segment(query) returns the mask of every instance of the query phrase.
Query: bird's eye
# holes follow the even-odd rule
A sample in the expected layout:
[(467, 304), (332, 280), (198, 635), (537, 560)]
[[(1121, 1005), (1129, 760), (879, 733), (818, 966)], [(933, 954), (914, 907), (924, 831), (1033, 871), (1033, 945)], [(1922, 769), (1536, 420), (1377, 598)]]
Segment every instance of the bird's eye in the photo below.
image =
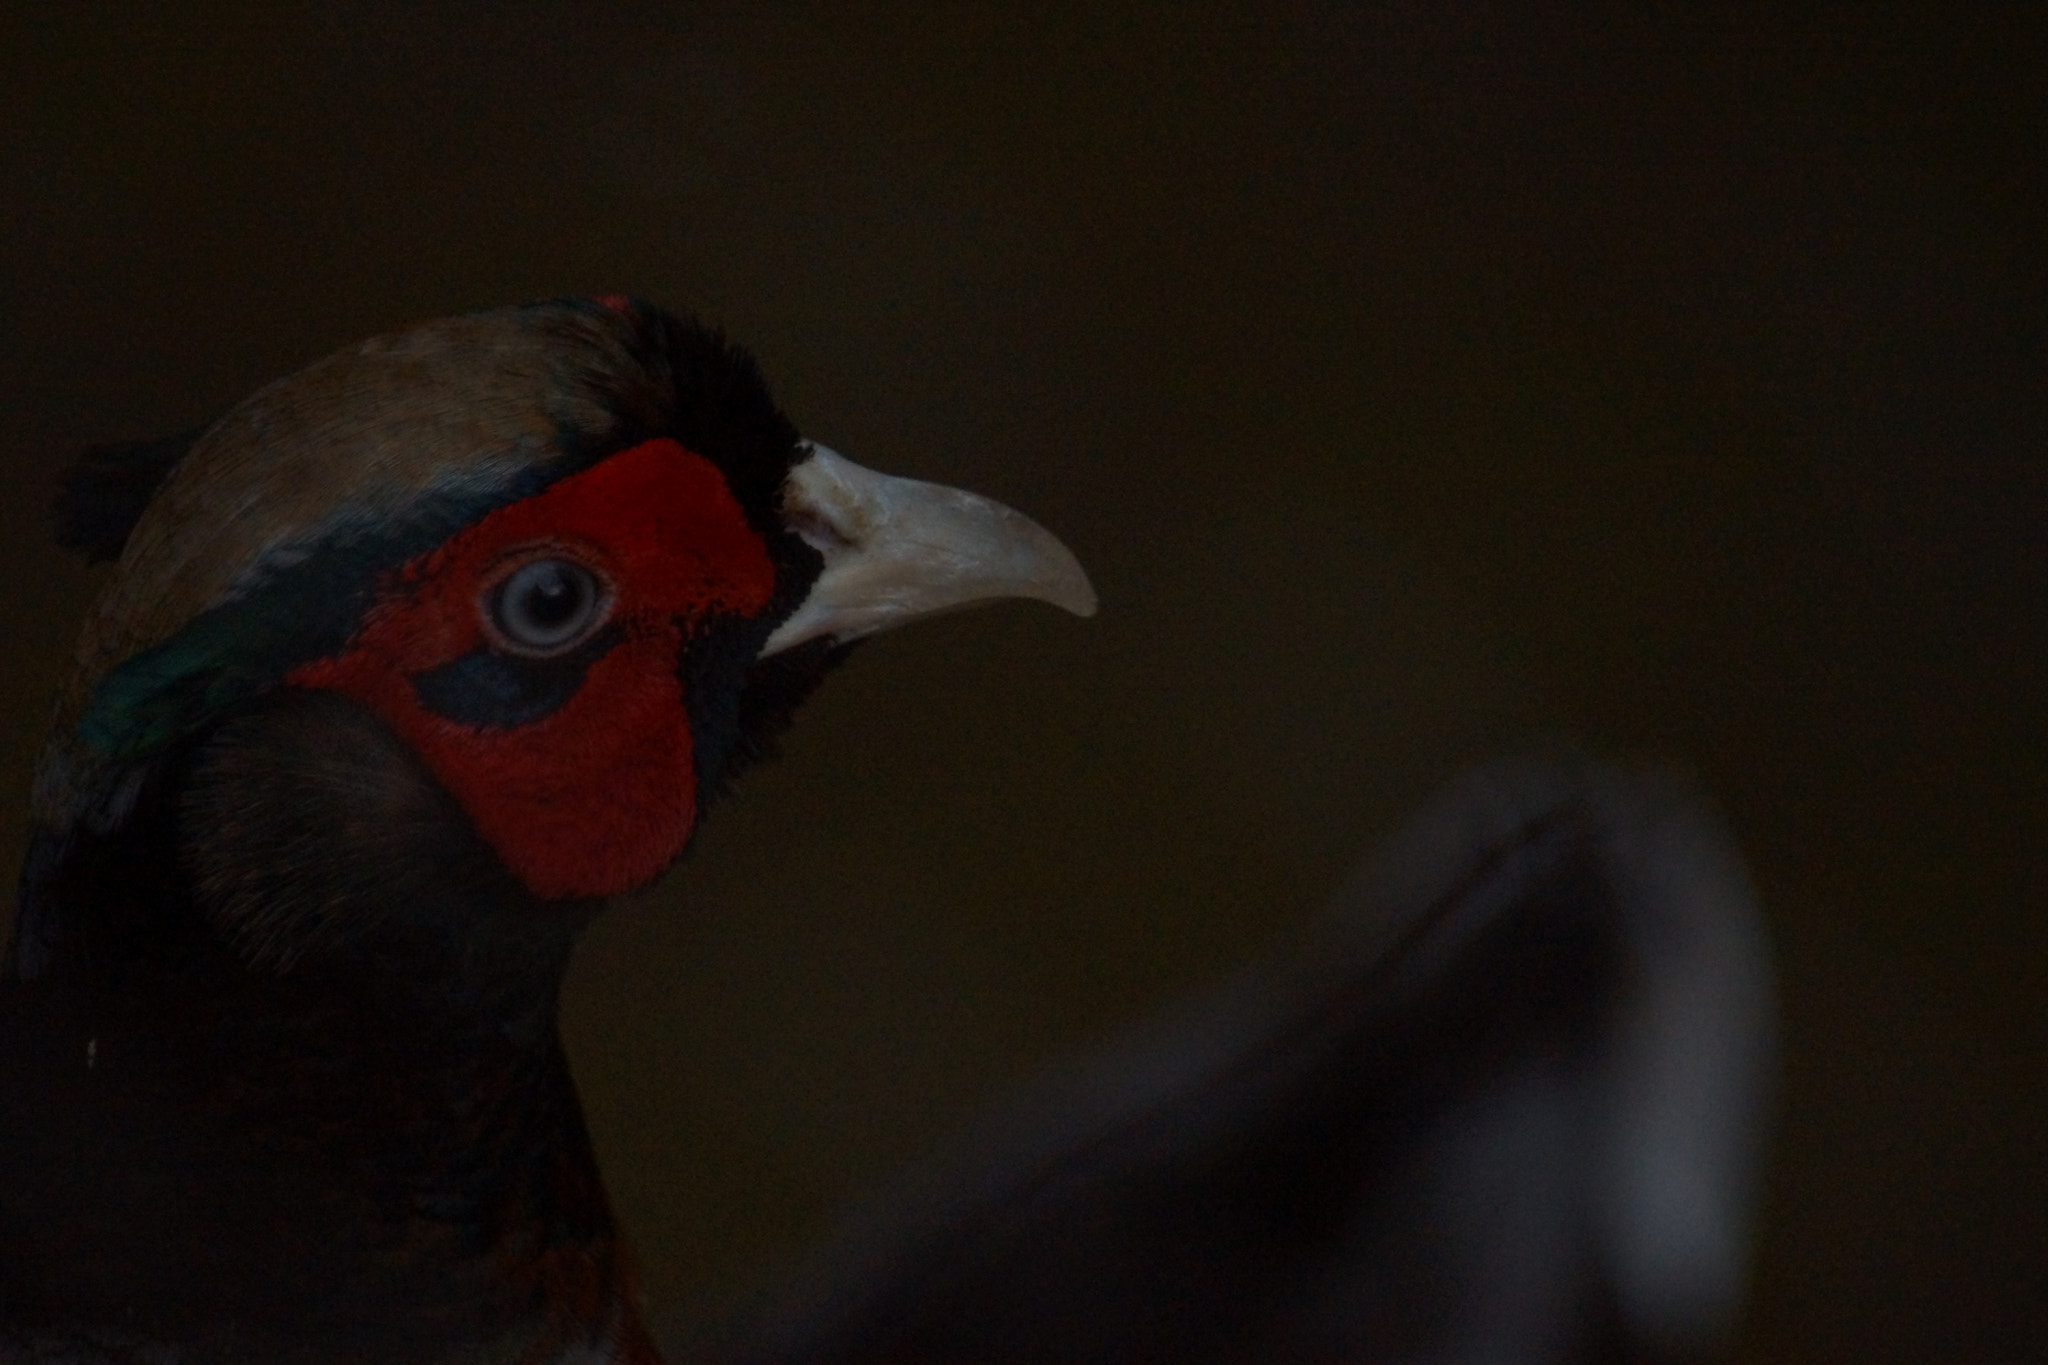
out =
[(486, 598), (486, 619), (498, 643), (512, 652), (542, 657), (559, 654), (581, 643), (602, 623), (610, 604), (608, 591), (594, 572), (571, 560), (552, 558), (527, 562), (505, 577)]

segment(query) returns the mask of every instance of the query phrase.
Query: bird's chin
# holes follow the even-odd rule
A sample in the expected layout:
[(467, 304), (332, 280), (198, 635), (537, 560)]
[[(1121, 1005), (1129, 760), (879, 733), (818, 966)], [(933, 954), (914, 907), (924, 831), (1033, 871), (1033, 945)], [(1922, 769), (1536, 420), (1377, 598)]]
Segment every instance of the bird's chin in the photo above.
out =
[(859, 643), (825, 635), (756, 660), (749, 670), (739, 699), (738, 736), (722, 775), (728, 781), (755, 764), (776, 755), (779, 738), (791, 723), (797, 710), (831, 671), (855, 649)]

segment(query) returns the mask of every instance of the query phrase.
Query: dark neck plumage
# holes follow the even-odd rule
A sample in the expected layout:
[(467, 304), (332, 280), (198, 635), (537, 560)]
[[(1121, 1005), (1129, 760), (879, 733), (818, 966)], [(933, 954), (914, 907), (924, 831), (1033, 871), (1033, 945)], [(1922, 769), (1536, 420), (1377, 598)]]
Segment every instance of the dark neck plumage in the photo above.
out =
[(41, 894), (46, 940), (35, 976), (0, 988), (0, 1165), (12, 1185), (0, 1207), (0, 1344), (103, 1342), (109, 1361), (152, 1343), (179, 1343), (189, 1359), (446, 1360), (652, 1359), (631, 1307), (632, 1291), (556, 1029), (557, 997), (576, 934), (594, 907), (538, 902), (502, 869), (444, 793), (374, 719), (333, 695), (285, 693), (234, 719), (162, 769), (119, 831), (75, 837)]

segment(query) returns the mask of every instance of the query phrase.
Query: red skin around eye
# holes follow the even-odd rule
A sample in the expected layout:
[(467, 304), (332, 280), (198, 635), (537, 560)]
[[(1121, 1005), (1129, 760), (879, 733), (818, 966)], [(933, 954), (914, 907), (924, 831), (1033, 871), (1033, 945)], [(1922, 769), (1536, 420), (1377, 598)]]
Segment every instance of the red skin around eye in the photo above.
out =
[[(591, 897), (615, 894), (652, 880), (682, 849), (697, 818), (692, 736), (677, 667), (686, 630), (707, 613), (750, 615), (766, 609), (775, 583), (772, 561), (715, 467), (668, 438), (636, 446), (490, 515), (385, 577), (378, 600), (343, 653), (295, 669), (288, 683), (336, 690), (368, 706), (421, 756), (506, 864), (540, 897)], [(410, 679), (486, 645), (478, 598), (513, 562), (536, 552), (574, 557), (609, 580), (616, 594), (609, 617), (622, 638), (591, 666), (579, 690), (553, 714), (516, 728), (479, 729), (425, 710)]]

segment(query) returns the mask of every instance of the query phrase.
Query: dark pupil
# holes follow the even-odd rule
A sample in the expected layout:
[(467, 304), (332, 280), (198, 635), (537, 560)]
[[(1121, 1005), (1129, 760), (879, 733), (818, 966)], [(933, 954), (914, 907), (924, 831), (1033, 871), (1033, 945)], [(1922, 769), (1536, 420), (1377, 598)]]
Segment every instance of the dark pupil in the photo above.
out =
[(570, 621), (579, 610), (581, 599), (580, 584), (556, 565), (541, 565), (531, 575), (519, 610), (527, 621), (543, 630), (558, 627)]

